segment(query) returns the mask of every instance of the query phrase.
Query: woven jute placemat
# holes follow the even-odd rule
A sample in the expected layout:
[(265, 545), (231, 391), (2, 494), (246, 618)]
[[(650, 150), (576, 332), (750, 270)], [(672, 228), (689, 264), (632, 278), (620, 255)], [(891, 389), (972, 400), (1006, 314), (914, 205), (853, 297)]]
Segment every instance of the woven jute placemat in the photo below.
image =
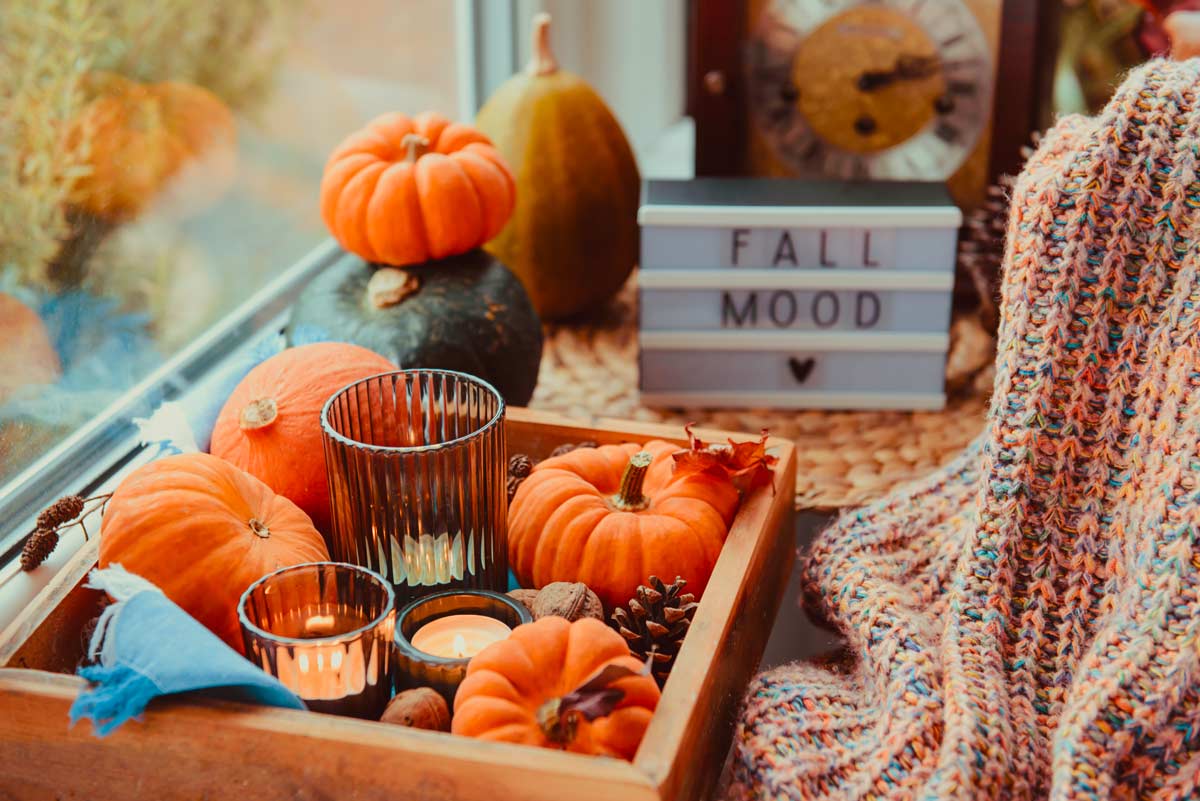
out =
[(899, 485), (922, 476), (952, 458), (983, 429), (989, 378), (980, 368), (991, 361), (991, 339), (958, 319), (948, 366), (948, 383), (953, 387), (946, 409), (936, 412), (860, 412), (768, 410), (720, 410), (652, 408), (641, 405), (638, 394), (636, 291), (632, 280), (597, 317), (584, 323), (548, 326), (538, 385), (530, 406), (584, 420), (605, 417), (684, 425), (690, 422), (703, 426), (757, 434), (764, 427), (774, 435), (793, 438), (797, 446), (796, 508), (829, 510), (858, 505), (880, 496)]

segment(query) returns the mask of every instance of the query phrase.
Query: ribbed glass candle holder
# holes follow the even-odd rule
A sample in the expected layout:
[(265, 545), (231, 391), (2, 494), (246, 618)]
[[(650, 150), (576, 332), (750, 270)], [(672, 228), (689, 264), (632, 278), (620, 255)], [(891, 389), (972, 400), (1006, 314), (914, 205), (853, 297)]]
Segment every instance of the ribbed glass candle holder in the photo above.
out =
[(247, 657), (298, 695), (311, 710), (378, 720), (392, 693), (393, 638), (396, 618), (394, 593), (389, 583), (376, 573), (354, 565), (322, 562), (286, 567), (266, 575), (248, 587), (240, 599), (238, 613)]
[(434, 592), (451, 589), (504, 590), (507, 576), (504, 400), (494, 388), (480, 379), (453, 371), (411, 370), (385, 374), (358, 381), (331, 397), (321, 413), (331, 504), (332, 527), (329, 546), (335, 559), (369, 567), (392, 581), (400, 604)]

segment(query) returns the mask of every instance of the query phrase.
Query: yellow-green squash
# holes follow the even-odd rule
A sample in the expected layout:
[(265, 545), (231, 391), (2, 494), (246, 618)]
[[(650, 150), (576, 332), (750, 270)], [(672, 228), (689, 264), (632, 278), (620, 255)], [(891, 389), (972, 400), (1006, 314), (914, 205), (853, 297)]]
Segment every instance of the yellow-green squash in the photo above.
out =
[(517, 180), (516, 209), (506, 227), (486, 247), (519, 276), (540, 316), (547, 320), (561, 319), (599, 306), (620, 288), (637, 262), (639, 246), (637, 218), (640, 180), (635, 158), (621, 127), (600, 96), (582, 78), (560, 69), (549, 48), (549, 15), (541, 14), (534, 18), (533, 57), (527, 69), (501, 85), (478, 113), (475, 125), (488, 136), (512, 168)]

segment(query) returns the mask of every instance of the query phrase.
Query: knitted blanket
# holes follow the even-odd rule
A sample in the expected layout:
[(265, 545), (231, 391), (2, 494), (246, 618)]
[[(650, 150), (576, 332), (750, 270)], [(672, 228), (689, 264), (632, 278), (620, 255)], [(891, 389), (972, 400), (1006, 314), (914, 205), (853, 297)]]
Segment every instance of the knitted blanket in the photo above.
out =
[(809, 607), (842, 630), (857, 660), (842, 672), (797, 663), (765, 673), (751, 686), (735, 746), (735, 794), (764, 799), (1174, 799), (1200, 797), (1200, 446), (1200, 182), (1199, 61), (1149, 63), (1131, 74), (1100, 117), (1063, 119), (1026, 166), (1016, 188), (1008, 232), (996, 381), (987, 430), (962, 456), (935, 476), (843, 517), (819, 537), (805, 564)]

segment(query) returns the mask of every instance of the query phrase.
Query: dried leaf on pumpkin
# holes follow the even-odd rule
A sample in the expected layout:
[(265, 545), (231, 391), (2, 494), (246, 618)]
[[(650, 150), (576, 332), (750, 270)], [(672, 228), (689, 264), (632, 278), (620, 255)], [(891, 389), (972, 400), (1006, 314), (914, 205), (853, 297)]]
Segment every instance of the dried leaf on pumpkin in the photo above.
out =
[(684, 427), (690, 442), (690, 448), (673, 454), (675, 475), (689, 475), (706, 472), (725, 477), (742, 493), (747, 493), (760, 486), (770, 484), (774, 466), (778, 458), (766, 453), (767, 430), (763, 429), (759, 441), (734, 442), (731, 438), (728, 446), (708, 445), (692, 431), (692, 423)]

